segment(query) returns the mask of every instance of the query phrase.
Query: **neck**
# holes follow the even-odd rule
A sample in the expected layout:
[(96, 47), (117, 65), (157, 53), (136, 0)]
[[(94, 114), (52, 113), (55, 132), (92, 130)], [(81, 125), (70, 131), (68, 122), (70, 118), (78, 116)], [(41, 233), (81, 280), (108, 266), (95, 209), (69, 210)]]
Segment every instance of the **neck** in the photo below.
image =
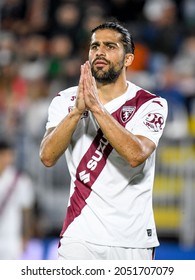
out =
[(107, 84), (105, 84), (97, 83), (98, 93), (100, 101), (103, 104), (105, 104), (114, 99), (122, 95), (126, 92), (128, 85), (126, 81), (126, 79), (119, 79), (113, 83)]

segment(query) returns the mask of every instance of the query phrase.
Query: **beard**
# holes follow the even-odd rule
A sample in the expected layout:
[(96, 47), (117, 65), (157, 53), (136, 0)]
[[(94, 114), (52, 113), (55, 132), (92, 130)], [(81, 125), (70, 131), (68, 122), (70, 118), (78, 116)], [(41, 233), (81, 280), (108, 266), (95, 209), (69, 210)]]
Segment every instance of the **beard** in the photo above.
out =
[(124, 60), (115, 65), (107, 61), (106, 62), (108, 63), (109, 69), (105, 71), (106, 70), (100, 69), (95, 69), (94, 66), (94, 61), (92, 64), (91, 69), (92, 75), (98, 83), (107, 84), (113, 83), (117, 80), (121, 73), (124, 66)]

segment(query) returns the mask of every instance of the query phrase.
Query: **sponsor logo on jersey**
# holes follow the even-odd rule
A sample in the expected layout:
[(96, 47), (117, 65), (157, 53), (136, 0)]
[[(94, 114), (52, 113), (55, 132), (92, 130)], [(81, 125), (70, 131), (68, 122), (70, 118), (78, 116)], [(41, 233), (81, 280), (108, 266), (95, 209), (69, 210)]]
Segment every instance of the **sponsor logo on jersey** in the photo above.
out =
[(158, 131), (162, 130), (163, 125), (164, 123), (164, 119), (162, 115), (158, 113), (149, 113), (146, 117), (145, 121), (144, 122), (144, 123), (150, 130), (154, 132), (158, 132)]
[[(106, 138), (102, 136), (102, 138), (100, 138), (99, 144), (97, 148), (92, 156), (87, 163), (87, 169), (93, 171), (97, 168), (98, 164), (102, 159), (104, 155), (104, 151), (107, 146), (109, 143)], [(85, 184), (90, 182), (90, 173), (86, 173), (86, 170), (84, 170), (79, 173), (80, 182), (81, 181), (83, 181)]]
[(136, 108), (135, 106), (123, 106), (121, 110), (121, 119), (123, 123), (125, 123), (129, 121)]
[(86, 153), (81, 160), (77, 168), (75, 184), (74, 192), (70, 198), (70, 204), (67, 209), (67, 213), (61, 233), (61, 236), (67, 228), (74, 220), (74, 219), (80, 215), (82, 210), (86, 204), (86, 199), (90, 196), (92, 186), (97, 179), (101, 172), (105, 166), (109, 155), (113, 149), (112, 147), (104, 136), (101, 130), (99, 129), (97, 134), (89, 149), (88, 149)]
[(84, 182), (85, 185), (87, 183), (90, 182), (90, 173), (86, 173), (86, 170), (85, 170), (81, 172), (80, 171), (79, 176), (80, 180)]

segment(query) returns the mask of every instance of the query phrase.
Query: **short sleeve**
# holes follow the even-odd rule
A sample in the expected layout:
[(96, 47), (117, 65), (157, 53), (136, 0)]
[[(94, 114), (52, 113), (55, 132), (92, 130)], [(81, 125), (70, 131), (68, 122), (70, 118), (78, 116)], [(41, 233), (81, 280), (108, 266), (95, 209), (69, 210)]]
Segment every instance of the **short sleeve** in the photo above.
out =
[(135, 135), (141, 135), (146, 137), (153, 141), (156, 145), (157, 147), (160, 138), (162, 135), (166, 122), (168, 111), (167, 102), (165, 99), (161, 98), (154, 98), (154, 99), (148, 102), (148, 104), (145, 109), (141, 112), (137, 118), (132, 130), (130, 131)]
[(58, 95), (60, 96), (56, 96), (52, 101), (48, 109), (48, 119), (46, 125), (46, 129), (53, 128), (51, 127), (56, 127), (62, 120), (67, 114), (66, 106), (65, 105), (65, 101), (62, 96)]

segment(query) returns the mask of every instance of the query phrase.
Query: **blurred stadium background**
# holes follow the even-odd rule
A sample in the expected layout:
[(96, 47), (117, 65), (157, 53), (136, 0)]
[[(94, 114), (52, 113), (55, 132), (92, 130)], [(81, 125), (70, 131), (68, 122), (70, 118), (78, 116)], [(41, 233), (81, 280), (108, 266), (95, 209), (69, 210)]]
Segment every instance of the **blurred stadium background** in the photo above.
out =
[(169, 114), (166, 129), (160, 143), (157, 155), (156, 172), (156, 177), (154, 189), (154, 207), (158, 233), (161, 245), (156, 254), (156, 259), (195, 259), (195, 107), (195, 0), (99, 0), (95, 1), (89, 0), (0, 0), (0, 137), (6, 136), (13, 139), (17, 153), (17, 159), (16, 164), (19, 169), (29, 174), (33, 180), (36, 194), (36, 204), (34, 208), (35, 221), (33, 227), (34, 236), (32, 240), (21, 258), (28, 259), (55, 259), (59, 235), (65, 214), (68, 196), (69, 176), (64, 158), (61, 158), (54, 168), (48, 169), (41, 164), (39, 158), (39, 145), (45, 131), (48, 105), (58, 91), (78, 83), (80, 66), (87, 58), (88, 44), (91, 29), (107, 19), (114, 17), (123, 22), (133, 35), (136, 47), (135, 61), (128, 71), (128, 78), (147, 89), (166, 98), (169, 105)]

